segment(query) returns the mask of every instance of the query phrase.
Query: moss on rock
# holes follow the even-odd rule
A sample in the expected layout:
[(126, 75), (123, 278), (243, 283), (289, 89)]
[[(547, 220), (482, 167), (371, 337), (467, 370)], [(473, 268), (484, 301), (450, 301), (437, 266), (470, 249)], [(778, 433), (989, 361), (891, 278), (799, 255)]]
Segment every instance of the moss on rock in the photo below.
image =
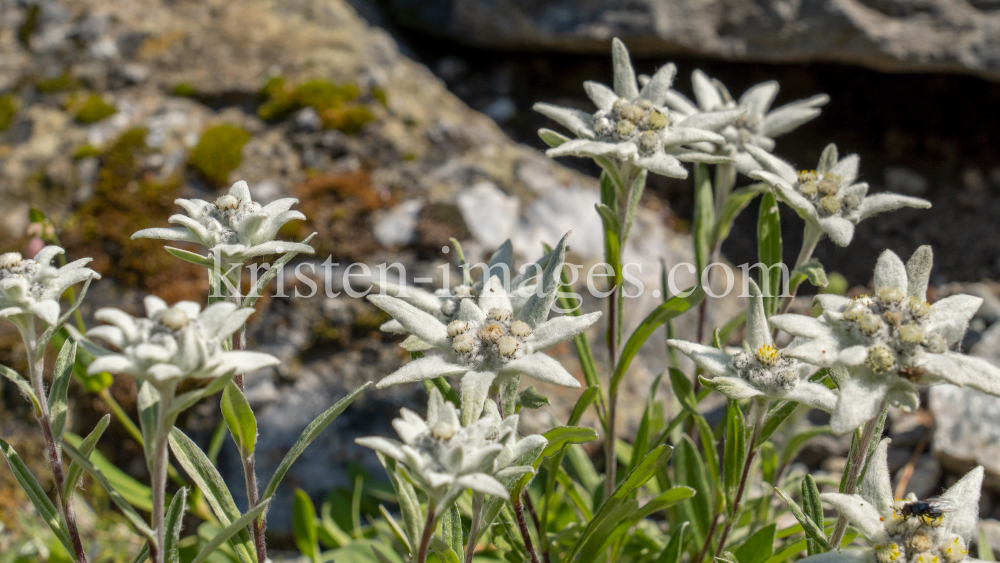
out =
[(189, 156), (188, 165), (200, 174), (206, 182), (215, 187), (220, 187), (228, 185), (229, 174), (240, 165), (243, 146), (250, 140), (250, 134), (238, 126), (227, 124), (220, 124), (207, 129)]
[(9, 128), (17, 111), (17, 102), (12, 94), (7, 94), (0, 97), (0, 132), (4, 131)]
[(75, 117), (77, 122), (83, 124), (91, 124), (100, 121), (117, 113), (117, 109), (112, 105), (108, 103), (99, 94), (93, 93), (88, 95), (80, 105)]
[[(258, 108), (258, 116), (266, 120), (274, 120), (283, 118), (293, 111), (307, 107), (315, 109), (322, 121), (324, 128), (338, 130), (351, 135), (358, 133), (365, 125), (376, 118), (366, 105), (355, 100), (361, 96), (361, 92), (357, 85), (348, 83), (339, 85), (320, 79), (309, 80), (293, 88), (289, 87), (281, 77), (274, 77), (269, 80), (261, 92), (266, 101)], [(386, 99), (384, 90), (372, 89), (370, 96), (384, 105)]]

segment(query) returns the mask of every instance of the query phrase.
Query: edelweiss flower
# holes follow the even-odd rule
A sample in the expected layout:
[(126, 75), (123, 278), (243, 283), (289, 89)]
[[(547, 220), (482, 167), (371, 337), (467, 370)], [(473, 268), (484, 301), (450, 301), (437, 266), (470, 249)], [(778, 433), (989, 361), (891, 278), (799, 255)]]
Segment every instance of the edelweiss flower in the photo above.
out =
[(688, 173), (680, 162), (732, 162), (730, 157), (709, 154), (690, 148), (691, 144), (702, 142), (725, 144), (725, 138), (716, 132), (736, 121), (745, 110), (739, 109), (708, 112), (690, 116), (679, 115), (663, 105), (676, 72), (674, 64), (662, 66), (640, 92), (627, 49), (617, 37), (612, 44), (614, 72), (614, 89), (592, 81), (584, 82), (585, 92), (599, 109), (592, 115), (579, 110), (542, 103), (535, 104), (534, 109), (559, 123), (579, 137), (573, 140), (549, 130), (542, 130), (539, 134), (557, 142), (546, 152), (549, 157), (568, 156), (617, 159), (619, 166), (627, 163), (654, 173), (684, 179)]
[(463, 420), (467, 425), (480, 416), (490, 388), (498, 378), (502, 380), (523, 373), (541, 381), (576, 388), (581, 384), (558, 362), (540, 351), (571, 338), (591, 326), (600, 316), (600, 312), (577, 316), (563, 316), (546, 321), (559, 284), (559, 277), (564, 259), (567, 234), (558, 245), (545, 272), (541, 288), (533, 294), (515, 317), (510, 299), (497, 276), (490, 277), (476, 303), (472, 299), (462, 300), (457, 318), (446, 324), (434, 316), (400, 299), (384, 295), (368, 295), (371, 302), (394, 317), (408, 332), (443, 352), (443, 356), (432, 356), (416, 359), (380, 381), (376, 387), (381, 388), (396, 384), (421, 381), (443, 376), (461, 376)]
[(181, 301), (170, 307), (158, 297), (148, 295), (144, 301), (148, 318), (135, 318), (118, 309), (104, 308), (95, 312), (95, 318), (111, 324), (93, 328), (87, 332), (87, 336), (101, 339), (118, 348), (121, 352), (101, 355), (89, 366), (88, 373), (93, 374), (104, 372), (129, 374), (139, 380), (159, 385), (174, 383), (181, 379), (215, 378), (231, 373), (243, 373), (278, 364), (280, 360), (268, 354), (246, 351), (224, 351), (222, 342), (242, 326), (252, 312), (253, 308), (239, 308), (230, 302), (216, 302), (202, 311), (196, 302)]
[(732, 354), (714, 347), (680, 340), (667, 340), (668, 344), (686, 354), (700, 366), (716, 376), (711, 379), (700, 378), (703, 385), (734, 399), (745, 399), (758, 396), (794, 401), (830, 412), (836, 403), (836, 395), (823, 384), (802, 380), (817, 370), (812, 365), (783, 357), (783, 353), (775, 347), (764, 311), (762, 293), (756, 284), (750, 279), (746, 329), (746, 341), (750, 351), (742, 351)]
[(790, 164), (753, 145), (744, 147), (764, 169), (750, 172), (749, 177), (764, 181), (773, 187), (781, 199), (792, 208), (808, 223), (818, 227), (838, 246), (847, 246), (853, 237), (855, 224), (876, 214), (905, 207), (930, 209), (931, 203), (923, 199), (890, 193), (883, 193), (867, 196), (869, 185), (864, 182), (855, 183), (858, 174), (859, 160), (858, 155), (850, 155), (838, 161), (836, 144), (829, 144), (823, 152), (816, 170), (796, 171)]
[(919, 404), (919, 396), (914, 385), (947, 382), (961, 386), (966, 385), (1000, 397), (1000, 369), (983, 359), (967, 356), (953, 350), (960, 342), (970, 321), (982, 302), (981, 298), (962, 294), (950, 296), (931, 305), (926, 302), (926, 292), (933, 259), (930, 246), (921, 246), (905, 266), (896, 254), (887, 250), (879, 258), (874, 275), (875, 294), (852, 299), (834, 295), (818, 295), (815, 300), (824, 308), (819, 318), (788, 314), (771, 317), (772, 325), (802, 339), (798, 344), (785, 349), (785, 355), (823, 367), (838, 366), (851, 368), (851, 376), (838, 383), (840, 390), (839, 399), (831, 420), (832, 429), (839, 434), (851, 431), (878, 414), (883, 400), (906, 409), (915, 409)]
[(205, 247), (224, 264), (243, 264), (250, 258), (270, 254), (281, 254), (289, 252), (314, 253), (313, 248), (306, 244), (273, 240), (281, 227), (291, 220), (301, 220), (306, 218), (301, 212), (289, 210), (298, 201), (293, 198), (283, 198), (264, 206), (252, 201), (246, 181), (238, 181), (231, 187), (229, 193), (220, 197), (213, 203), (197, 199), (178, 199), (174, 202), (185, 209), (189, 215), (172, 215), (168, 221), (182, 227), (143, 229), (133, 234), (132, 239), (147, 238), (197, 243)]
[[(513, 421), (513, 427), (500, 423), (494, 416), (485, 416), (465, 427), (461, 424), (456, 407), (445, 400), (435, 387), (430, 394), (426, 421), (406, 408), (401, 409), (401, 417), (394, 420), (393, 425), (403, 442), (380, 437), (366, 437), (355, 440), (359, 445), (370, 448), (396, 460), (404, 466), (412, 480), (431, 497), (433, 506), (440, 511), (467, 489), (508, 499), (508, 493), (498, 479), (525, 474), (534, 470), (529, 466), (509, 466), (502, 459), (507, 446), (500, 442), (510, 440), (512, 432), (516, 443), (516, 416)], [(542, 436), (521, 440), (534, 448), (547, 443)]]
[[(452, 288), (443, 288), (432, 293), (419, 288), (384, 282), (373, 282), (374, 285), (390, 296), (396, 297), (436, 317), (442, 322), (447, 324), (456, 318), (463, 300), (477, 298), (481, 292), (486, 278), (474, 283), (464, 283)], [(535, 292), (536, 286), (532, 284), (521, 285), (536, 274), (545, 266), (548, 256), (525, 267), (525, 273), (510, 278), (509, 287), (516, 290), (509, 293), (514, 314), (518, 313), (531, 294)], [(509, 238), (498, 249), (487, 262), (485, 272), (492, 272), (496, 269), (503, 269), (505, 280), (512, 271), (513, 250)], [(432, 348), (430, 344), (421, 341), (414, 336), (404, 341), (403, 347), (410, 351), (420, 351)], [(394, 319), (383, 324), (380, 329), (385, 332), (397, 334), (407, 334), (406, 329)]]
[(969, 542), (976, 529), (984, 470), (982, 466), (973, 469), (935, 500), (946, 508), (941, 518), (916, 515), (904, 516), (903, 509), (906, 505), (917, 500), (912, 494), (906, 499), (894, 499), (887, 461), (887, 450), (890, 440), (885, 439), (879, 445), (870, 462), (860, 487), (860, 494), (822, 493), (820, 498), (827, 502), (850, 521), (871, 543), (873, 549), (834, 551), (802, 559), (802, 563), (832, 563), (866, 561), (876, 561), (880, 563), (958, 563), (962, 561), (976, 562), (981, 560), (968, 557)]
[(748, 144), (769, 152), (773, 151), (775, 143), (773, 138), (791, 131), (820, 115), (820, 107), (828, 103), (829, 97), (823, 93), (807, 99), (794, 101), (772, 111), (770, 107), (779, 89), (777, 81), (770, 81), (755, 85), (745, 92), (737, 101), (733, 99), (728, 90), (720, 81), (709, 78), (703, 71), (695, 70), (692, 74), (692, 85), (697, 105), (675, 90), (670, 89), (665, 102), (667, 106), (684, 116), (693, 116), (700, 113), (741, 108), (746, 110), (735, 122), (720, 131), (726, 141), (724, 146), (718, 147), (717, 152), (724, 154), (732, 154), (735, 158), (739, 172), (746, 174), (761, 167), (745, 149)]
[(82, 281), (90, 279), (100, 279), (100, 275), (84, 266), (92, 260), (88, 258), (77, 260), (60, 268), (50, 265), (56, 256), (65, 252), (62, 248), (54, 246), (45, 246), (31, 259), (25, 259), (18, 252), (10, 252), (0, 255), (0, 317), (6, 317), (20, 327), (30, 314), (40, 318), (50, 325), (55, 325), (58, 321), (61, 309), (59, 302), (61, 295), (70, 287)]

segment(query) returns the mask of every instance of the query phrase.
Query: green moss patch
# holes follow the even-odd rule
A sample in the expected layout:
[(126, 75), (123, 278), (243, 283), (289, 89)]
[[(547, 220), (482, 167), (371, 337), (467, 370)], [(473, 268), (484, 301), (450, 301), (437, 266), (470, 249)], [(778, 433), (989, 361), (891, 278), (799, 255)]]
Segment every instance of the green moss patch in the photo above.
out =
[(9, 128), (17, 111), (17, 103), (12, 94), (7, 94), (0, 97), (0, 132), (4, 131)]
[(91, 124), (100, 121), (117, 113), (117, 109), (113, 105), (109, 104), (98, 94), (90, 94), (84, 99), (77, 112), (75, 118), (78, 123), (85, 124)]
[(189, 156), (188, 166), (200, 174), (206, 182), (215, 187), (221, 187), (227, 185), (230, 172), (240, 166), (242, 149), (251, 137), (248, 132), (237, 126), (226, 124), (220, 124), (207, 129)]
[[(276, 77), (270, 79), (261, 91), (265, 101), (258, 109), (258, 116), (266, 120), (278, 120), (296, 110), (307, 107), (315, 109), (321, 118), (324, 128), (339, 130), (352, 135), (357, 133), (368, 123), (376, 118), (370, 109), (357, 99), (362, 95), (356, 84), (334, 84), (328, 81), (318, 79), (305, 82), (293, 88), (288, 86), (282, 78)], [(369, 94), (374, 99), (385, 104), (385, 91), (373, 89)]]

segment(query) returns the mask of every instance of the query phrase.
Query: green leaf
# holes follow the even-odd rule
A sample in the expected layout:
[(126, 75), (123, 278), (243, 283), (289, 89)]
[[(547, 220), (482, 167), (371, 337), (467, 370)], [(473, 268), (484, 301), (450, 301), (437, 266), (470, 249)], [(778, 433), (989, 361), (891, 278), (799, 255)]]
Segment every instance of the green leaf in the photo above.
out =
[(677, 445), (676, 450), (676, 457), (673, 465), (676, 484), (691, 487), (697, 493), (691, 501), (683, 503), (681, 507), (688, 507), (693, 517), (692, 521), (696, 538), (703, 538), (707, 532), (712, 515), (712, 505), (711, 490), (706, 476), (704, 464), (693, 441), (685, 433)]
[(718, 329), (718, 340), (724, 345), (729, 341), (730, 337), (734, 331), (746, 324), (746, 311), (743, 310), (724, 325)]
[(308, 494), (300, 489), (296, 489), (294, 494), (293, 515), (293, 537), (298, 550), (303, 555), (309, 558), (315, 563), (319, 562), (320, 550), (316, 525), (316, 511), (313, 503)]
[[(628, 467), (630, 468), (635, 467), (642, 458), (648, 453), (649, 447), (650, 427), (655, 416), (654, 410), (657, 404), (652, 392), (647, 396), (646, 405), (633, 444), (632, 454)], [(657, 387), (660, 379), (662, 377), (662, 373), (657, 378), (656, 383), (650, 388), (654, 391)]]
[(722, 210), (716, 219), (712, 236), (713, 245), (720, 245), (727, 239), (734, 221), (753, 199), (768, 189), (766, 184), (759, 183), (735, 190), (730, 193)]
[(574, 407), (567, 422), (567, 426), (574, 426), (578, 424), (586, 410), (597, 398), (600, 390), (599, 387), (591, 387), (584, 390)]
[(759, 530), (744, 541), (742, 545), (735, 550), (734, 554), (740, 563), (763, 563), (773, 554), (773, 545), (775, 540), (776, 524), (773, 523)]
[(45, 213), (34, 207), (29, 208), (29, 221), (33, 223), (43, 223), (46, 221), (46, 217)]
[(516, 401), (516, 405), (529, 409), (538, 409), (550, 404), (549, 398), (536, 390), (532, 385), (517, 393)]
[(977, 556), (980, 560), (987, 561), (996, 561), (993, 550), (988, 537), (984, 529), (980, 527), (978, 530), (977, 552)]
[(729, 400), (727, 412), (726, 440), (724, 446), (724, 487), (727, 504), (732, 509), (738, 485), (741, 479), (743, 467), (746, 459), (746, 426), (744, 417), (737, 401)]
[[(78, 449), (82, 455), (89, 459), (97, 443), (110, 423), (110, 413), (101, 418), (98, 423), (88, 436), (80, 442), (74, 444)], [(78, 485), (83, 473), (83, 468), (75, 462), (71, 462), (65, 476), (62, 494), (62, 498), (69, 502)]]
[[(193, 441), (177, 428), (172, 428), (169, 438), (169, 447), (180, 465), (203, 494), (221, 525), (227, 527), (241, 519), (241, 514), (220, 474), (204, 453)], [(245, 524), (231, 543), (243, 563), (252, 563), (256, 561), (256, 548)]]
[(672, 532), (669, 540), (666, 546), (656, 561), (656, 563), (680, 563), (684, 548), (686, 532), (690, 522), (680, 522)]
[[(149, 445), (154, 443), (155, 438), (154, 434), (156, 431), (159, 418), (158, 414), (161, 403), (160, 394), (150, 382), (143, 382), (140, 386), (137, 396), (137, 407), (139, 414), (139, 420), (144, 444)], [(144, 448), (147, 468), (151, 472), (153, 451), (151, 447)]]
[(541, 128), (538, 132), (539, 137), (550, 147), (555, 148), (569, 141), (569, 138), (555, 131), (545, 128)]
[(699, 286), (686, 292), (684, 297), (676, 296), (656, 308), (642, 321), (629, 338), (622, 350), (621, 356), (609, 386), (609, 394), (614, 396), (631, 362), (650, 335), (665, 322), (682, 314), (699, 304), (705, 296), (704, 288)]
[(605, 235), (605, 254), (607, 262), (612, 266), (613, 274), (611, 287), (616, 287), (621, 281), (621, 262), (620, 258), (621, 246), (620, 236), (621, 228), (621, 224), (614, 210), (610, 207), (604, 204), (598, 203), (595, 207), (601, 218)]
[[(807, 515), (821, 529), (825, 527), (823, 509), (819, 491), (812, 476), (807, 474), (803, 480), (801, 485), (803, 506), (803, 513)], [(814, 555), (823, 552), (822, 547), (811, 539), (807, 538), (807, 547), (809, 555)]]
[(395, 491), (400, 508), (411, 554), (414, 554), (413, 547), (419, 545), (424, 524), (423, 515), (417, 495), (411, 483), (397, 474), (397, 461), (377, 452), (377, 457), (384, 468)]
[(443, 563), (462, 563), (453, 547), (439, 537), (433, 537), (430, 543), (431, 550), (436, 554), (439, 560)]
[(178, 542), (179, 544), (183, 518), (186, 508), (186, 501), (188, 489), (183, 486), (173, 497), (165, 516), (165, 536), (164, 547), (165, 561), (168, 563), (179, 563), (179, 558)]
[(245, 533), (249, 524), (264, 512), (267, 506), (270, 502), (272, 498), (266, 498), (252, 509), (232, 523), (227, 526), (214, 537), (198, 554), (191, 563), (202, 563), (220, 547), (225, 542), (241, 533)]
[(253, 412), (243, 392), (238, 388), (234, 382), (230, 381), (226, 386), (222, 394), (221, 409), (223, 415), (236, 444), (244, 458), (251, 456), (254, 452), (257, 436), (257, 423)]
[(823, 529), (807, 515), (803, 511), (788, 495), (779, 489), (775, 488), (776, 493), (787, 503), (793, 515), (802, 526), (808, 539), (820, 546), (823, 551), (829, 551), (831, 547), (825, 536)]
[[(116, 491), (134, 508), (149, 512), (152, 508), (152, 493), (150, 487), (141, 483), (119, 469), (98, 451), (92, 448), (89, 455), (83, 451), (84, 439), (70, 432), (64, 432), (63, 442), (69, 444), (78, 449), (83, 455), (87, 455), (89, 460), (104, 476)], [(74, 462), (70, 466), (70, 470), (77, 466), (77, 483), (84, 469)]]
[(761, 461), (761, 471), (763, 479), (769, 483), (774, 484), (778, 477), (777, 472), (779, 465), (777, 452), (773, 442), (767, 441), (760, 446), (758, 457)]
[(122, 512), (135, 529), (152, 544), (156, 546), (156, 538), (155, 533), (132, 507), (111, 485), (100, 470), (95, 467), (83, 454), (67, 443), (63, 442), (63, 450), (96, 481), (104, 488), (109, 497)]
[(303, 452), (307, 446), (369, 386), (371, 382), (367, 382), (361, 386), (314, 419), (303, 431), (298, 439), (288, 452), (275, 471), (261, 497), (266, 498), (273, 496), (280, 482), (291, 466)]
[(171, 403), (171, 407), (167, 414), (168, 417), (173, 416), (189, 408), (204, 398), (214, 395), (223, 390), (226, 386), (234, 377), (234, 373), (229, 373), (213, 380), (208, 386), (190, 391), (182, 394), (175, 397)]
[(603, 559), (608, 547), (640, 521), (647, 518), (656, 512), (664, 510), (679, 502), (691, 498), (695, 493), (692, 489), (685, 487), (674, 487), (651, 500), (640, 508), (636, 499), (630, 499), (621, 504), (610, 517), (606, 519), (592, 535), (590, 539), (581, 551), (580, 562), (587, 563)]
[[(670, 458), (673, 450), (669, 446), (661, 445), (649, 453), (628, 475), (621, 483), (615, 491), (601, 506), (592, 519), (584, 529), (564, 560), (571, 561), (575, 559), (585, 544), (608, 522), (616, 523), (635, 509), (636, 499), (630, 499), (633, 493), (653, 477), (659, 469), (665, 465)], [(681, 496), (686, 493), (677, 492)]]
[(142, 563), (149, 559), (149, 548), (148, 543), (144, 543), (142, 547), (137, 555), (133, 561), (133, 563)]
[(408, 554), (413, 550), (410, 546), (409, 540), (406, 534), (393, 517), (384, 506), (380, 504), (379, 507), (379, 511), (383, 518), (389, 526), (396, 540), (401, 544)]
[(681, 371), (677, 369), (669, 368), (669, 375), (673, 391), (678, 400), (683, 408), (692, 413), (698, 414), (697, 400), (690, 382), (685, 374)]
[[(461, 398), (457, 391), (442, 377), (439, 377), (423, 381), (425, 389), (430, 393), (431, 388), (435, 387), (441, 392), (444, 399), (452, 403), (457, 407), (461, 408)], [(411, 358), (415, 359), (415, 353), (411, 353)], [(423, 357), (423, 353), (419, 353), (419, 357)]]
[(707, 471), (707, 480), (710, 488), (707, 496), (711, 499), (715, 498), (716, 489), (721, 480), (719, 468), (718, 450), (713, 430), (705, 419), (701, 414), (696, 414), (694, 418), (699, 430), (699, 437), (704, 455), (705, 468)]
[[(289, 261), (300, 253), (297, 251), (291, 251), (284, 254), (272, 263), (271, 267), (259, 278), (249, 290), (243, 301), (243, 307), (253, 307), (266, 287), (277, 275)], [(307, 244), (318, 234), (314, 232), (300, 242), (302, 244)]]
[(65, 426), (68, 409), (68, 389), (71, 378), (76, 356), (76, 343), (71, 340), (67, 339), (62, 346), (56, 361), (52, 386), (49, 392), (48, 404), (50, 415), (52, 433), (57, 442), (61, 439)]
[(798, 407), (798, 403), (791, 401), (779, 401), (773, 405), (768, 411), (762, 431), (757, 443), (762, 443), (767, 440), (794, 411)]
[(445, 544), (450, 547), (452, 553), (464, 553), (463, 546), (463, 534), (461, 516), (457, 503), (453, 503), (445, 513), (442, 518), (442, 534)]
[(781, 465), (785, 465), (794, 459), (803, 445), (814, 437), (826, 435), (832, 435), (832, 431), (829, 425), (811, 426), (799, 432), (789, 439), (782, 451), (779, 461)]
[(565, 426), (552, 429), (542, 434), (548, 441), (540, 456), (535, 462), (536, 469), (543, 458), (550, 457), (569, 444), (581, 444), (598, 440), (597, 432), (593, 429), (588, 427), (582, 427)]
[(21, 394), (33, 404), (34, 413), (37, 417), (41, 417), (41, 410), (39, 401), (28, 381), (23, 378), (15, 371), (5, 366), (0, 365), (0, 375), (2, 375), (16, 385)]
[(765, 563), (780, 563), (788, 559), (794, 555), (806, 549), (808, 540), (805, 538), (799, 540), (785, 546), (772, 556), (765, 561)]
[(33, 475), (12, 447), (0, 438), (0, 451), (4, 455), (11, 470), (19, 484), (56, 537), (69, 553), (74, 553), (74, 549), (69, 537), (68, 531), (62, 519), (60, 512), (48, 497)]
[(765, 312), (770, 316), (775, 314), (779, 300), (778, 296), (781, 290), (781, 277), (780, 272), (773, 276), (771, 267), (782, 263), (782, 246), (780, 216), (779, 208), (773, 192), (767, 191), (761, 199), (757, 230), (758, 246), (758, 261), (765, 266), (760, 271), (760, 286), (764, 295)]
[[(588, 388), (600, 387), (600, 382), (597, 372), (596, 362), (585, 332), (575, 335), (573, 341)], [(561, 284), (557, 296), (560, 308), (570, 316), (579, 316), (581, 312), (582, 301), (578, 300), (574, 302), (570, 300), (573, 292), (564, 269), (561, 273)]]
[(708, 264), (713, 247), (712, 234), (715, 222), (714, 199), (712, 185), (707, 166), (698, 162), (695, 166), (694, 184), (695, 182), (694, 205), (693, 232), (697, 271), (699, 279)]
[(622, 232), (621, 241), (621, 245), (625, 244), (633, 224), (636, 211), (644, 191), (647, 177), (647, 170), (643, 169), (636, 177), (629, 189), (629, 199), (624, 228)]
[(802, 281), (795, 281), (798, 276), (808, 280), (814, 286), (820, 288), (825, 288), (830, 284), (824, 268), (817, 259), (813, 259), (797, 268), (789, 275), (792, 280), (791, 284), (796, 285)]
[(210, 256), (205, 256), (192, 252), (178, 248), (166, 246), (163, 248), (173, 256), (190, 263), (204, 267), (210, 270), (214, 270), (216, 267), (216, 261)]

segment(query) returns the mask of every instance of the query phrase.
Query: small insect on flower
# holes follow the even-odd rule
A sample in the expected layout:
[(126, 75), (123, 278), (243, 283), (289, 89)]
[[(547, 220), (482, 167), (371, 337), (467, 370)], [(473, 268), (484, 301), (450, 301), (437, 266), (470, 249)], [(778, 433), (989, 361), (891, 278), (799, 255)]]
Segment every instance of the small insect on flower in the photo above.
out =
[(908, 502), (899, 509), (899, 514), (904, 518), (918, 518), (923, 524), (936, 527), (942, 523), (945, 512), (953, 512), (957, 508), (951, 500), (940, 498), (931, 498), (926, 500), (920, 500)]

